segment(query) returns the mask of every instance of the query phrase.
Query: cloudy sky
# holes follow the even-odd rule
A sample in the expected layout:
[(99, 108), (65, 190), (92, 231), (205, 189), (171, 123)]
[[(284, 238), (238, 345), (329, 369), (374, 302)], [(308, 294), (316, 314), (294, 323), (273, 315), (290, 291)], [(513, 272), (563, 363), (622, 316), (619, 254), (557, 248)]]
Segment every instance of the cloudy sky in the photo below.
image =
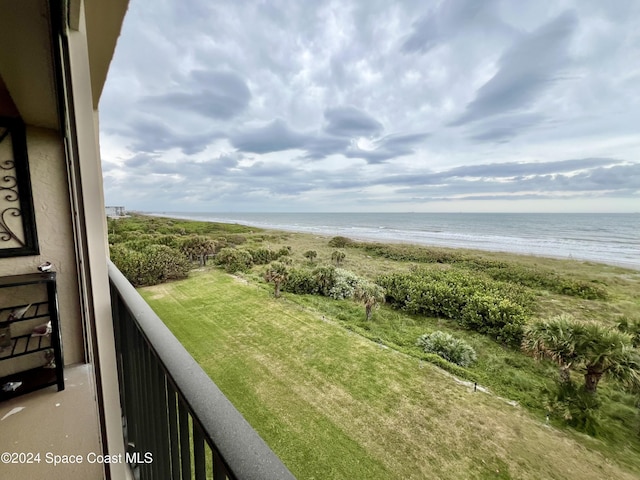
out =
[(144, 211), (254, 212), (283, 211), (550, 211), (640, 212), (640, 1), (634, 0), (405, 0), (318, 1), (286, 0), (132, 0), (101, 100), (101, 140), (106, 202)]

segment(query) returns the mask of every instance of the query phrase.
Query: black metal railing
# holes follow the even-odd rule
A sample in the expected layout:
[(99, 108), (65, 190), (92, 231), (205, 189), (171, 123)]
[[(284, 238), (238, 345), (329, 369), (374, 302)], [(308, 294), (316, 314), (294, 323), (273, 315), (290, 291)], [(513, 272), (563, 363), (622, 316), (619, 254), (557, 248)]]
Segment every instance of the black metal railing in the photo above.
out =
[(139, 479), (165, 480), (238, 479), (286, 480), (295, 478), (235, 408), (113, 264), (109, 262), (109, 272), (116, 344), (125, 440), (127, 447), (126, 459)]

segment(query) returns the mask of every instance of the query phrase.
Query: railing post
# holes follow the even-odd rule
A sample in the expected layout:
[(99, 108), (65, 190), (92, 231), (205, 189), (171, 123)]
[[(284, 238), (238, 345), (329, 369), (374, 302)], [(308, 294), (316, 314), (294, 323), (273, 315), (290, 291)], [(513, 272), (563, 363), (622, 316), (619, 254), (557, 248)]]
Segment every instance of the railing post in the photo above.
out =
[(206, 480), (206, 470), (205, 463), (206, 465), (205, 452), (205, 444), (204, 435), (201, 428), (196, 421), (192, 421), (193, 436), (194, 468), (196, 480)]
[(189, 421), (187, 410), (179, 396), (178, 399), (178, 411), (180, 438), (180, 460), (181, 464), (182, 480), (191, 480), (191, 465)]
[(171, 452), (170, 456), (171, 460), (171, 479), (179, 479), (180, 471), (180, 451), (178, 441), (177, 405), (176, 400), (177, 394), (173, 386), (170, 381), (167, 381), (167, 396), (168, 414), (169, 440)]
[(154, 372), (156, 380), (156, 388), (157, 402), (159, 411), (158, 418), (158, 425), (160, 460), (160, 478), (171, 478), (171, 461), (169, 439), (169, 428), (167, 392), (167, 381), (158, 362), (156, 362), (156, 367)]

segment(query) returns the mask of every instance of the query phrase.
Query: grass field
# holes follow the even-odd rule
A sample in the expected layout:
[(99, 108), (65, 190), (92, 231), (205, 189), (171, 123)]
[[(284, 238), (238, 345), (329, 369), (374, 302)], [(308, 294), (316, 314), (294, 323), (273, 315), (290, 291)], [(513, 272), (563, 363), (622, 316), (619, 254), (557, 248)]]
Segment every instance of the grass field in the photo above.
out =
[[(258, 282), (258, 271), (244, 279), (209, 268), (192, 273), (189, 279), (140, 289), (146, 300), (294, 474), (301, 479), (453, 478), (544, 478), (617, 479), (638, 478), (637, 443), (616, 439), (599, 440), (546, 424), (535, 407), (513, 406), (497, 396), (476, 391), (439, 369), (399, 350), (428, 325), (413, 317), (402, 318), (388, 308), (376, 312), (368, 330), (351, 317), (364, 314), (356, 304), (315, 297), (287, 295), (276, 301), (267, 286)], [(504, 397), (523, 388), (519, 383), (538, 382), (531, 360), (519, 353), (501, 353), (502, 348), (478, 335), (475, 341), (482, 359), (477, 372), (482, 381), (489, 380), (492, 367), (497, 376), (502, 366), (513, 362), (513, 373), (504, 372), (489, 386)], [(385, 269), (403, 267), (398, 262), (370, 261), (366, 255), (348, 250), (348, 268), (368, 276)], [(625, 293), (630, 286), (622, 280), (610, 291), (621, 300), (606, 308), (626, 312), (635, 298)], [(294, 244), (294, 251), (304, 251), (304, 247), (326, 245), (326, 240), (302, 236), (297, 244), (293, 234), (279, 240)], [(590, 312), (588, 301), (569, 302), (573, 310)], [(606, 267), (599, 267), (602, 276), (617, 277)], [(400, 347), (396, 349), (383, 346), (379, 341)], [(512, 376), (513, 386), (504, 384)]]

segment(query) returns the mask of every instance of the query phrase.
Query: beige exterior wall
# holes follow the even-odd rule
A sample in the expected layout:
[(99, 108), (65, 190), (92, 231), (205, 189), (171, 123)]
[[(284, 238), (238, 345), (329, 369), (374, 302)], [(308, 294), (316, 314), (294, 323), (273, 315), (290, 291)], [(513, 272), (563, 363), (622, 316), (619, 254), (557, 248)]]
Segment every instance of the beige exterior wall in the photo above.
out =
[[(41, 255), (0, 259), (0, 276), (37, 272), (37, 265), (49, 260), (58, 272), (57, 281), (60, 320), (65, 364), (82, 363), (85, 358), (82, 325), (80, 314), (77, 275), (71, 221), (71, 214), (65, 162), (61, 141), (58, 134), (51, 130), (27, 126), (27, 146), (31, 176), (35, 216)], [(35, 367), (43, 363), (40, 355), (34, 354), (17, 359), (0, 362), (0, 376)], [(23, 288), (0, 291), (0, 301), (12, 304), (20, 303), (20, 297), (28, 294)], [(33, 293), (42, 297), (42, 288)], [(25, 303), (29, 303), (33, 298), (25, 298)]]

